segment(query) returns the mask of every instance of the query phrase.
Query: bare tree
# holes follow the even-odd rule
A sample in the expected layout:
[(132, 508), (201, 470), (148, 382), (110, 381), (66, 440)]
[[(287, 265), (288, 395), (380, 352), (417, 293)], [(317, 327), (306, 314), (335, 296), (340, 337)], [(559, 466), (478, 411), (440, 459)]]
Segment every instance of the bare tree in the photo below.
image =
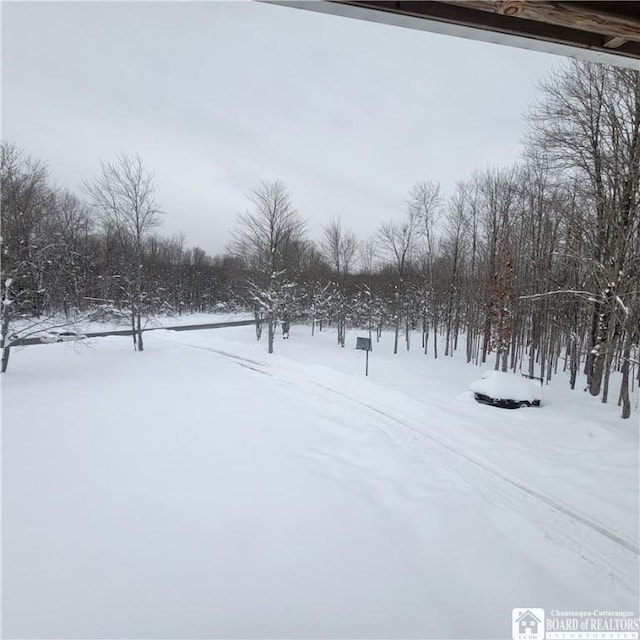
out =
[(55, 190), (51, 208), (50, 236), (59, 250), (53, 253), (48, 266), (48, 282), (44, 296), (44, 302), (50, 310), (63, 312), (66, 318), (70, 318), (73, 314), (83, 310), (86, 306), (85, 294), (90, 285), (91, 274), (89, 265), (91, 260), (89, 244), (89, 235), (93, 228), (90, 208), (73, 193), (66, 190)]
[(359, 263), (361, 269), (368, 275), (370, 283), (374, 271), (377, 254), (375, 237), (360, 241), (358, 249)]
[(1, 207), (2, 225), (2, 250), (3, 272), (13, 278), (14, 298), (19, 290), (22, 301), (22, 310), (38, 317), (42, 311), (44, 284), (43, 275), (54, 248), (55, 240), (50, 237), (50, 217), (54, 195), (48, 184), (48, 168), (39, 160), (26, 156), (14, 144), (2, 143), (0, 150)]
[(442, 245), (444, 257), (447, 263), (448, 279), (448, 299), (446, 305), (446, 323), (445, 356), (452, 355), (457, 345), (457, 340), (459, 332), (461, 311), (461, 281), (465, 263), (465, 253), (468, 221), (467, 217), (465, 193), (464, 188), (459, 185), (456, 193), (450, 200), (445, 228), (445, 235)]
[[(440, 217), (440, 208), (442, 204), (442, 198), (439, 184), (424, 181), (418, 183), (411, 189), (408, 200), (408, 204), (411, 214), (420, 221), (419, 232), (425, 240), (421, 258), (424, 283), (424, 291), (421, 297), (424, 304), (423, 313), (423, 325), (427, 324), (430, 315), (434, 326), (433, 336), (434, 355), (437, 359), (438, 310), (434, 297), (434, 263), (436, 259), (437, 250), (436, 227)], [(427, 353), (428, 345), (425, 335), (425, 354)]]
[(56, 238), (51, 238), (49, 220), (53, 195), (47, 183), (49, 171), (41, 161), (26, 156), (13, 144), (3, 142), (0, 146), (0, 206), (2, 229), (2, 236), (0, 240), (1, 263), (2, 303), (1, 342), (2, 354), (2, 372), (6, 371), (11, 351), (10, 327), (17, 318), (40, 317), (43, 311), (43, 295), (46, 290), (45, 277), (49, 263), (58, 249)]
[(631, 324), (632, 314), (627, 312), (637, 291), (637, 258), (631, 248), (636, 244), (640, 226), (640, 74), (635, 71), (582, 62), (574, 62), (560, 70), (542, 85), (543, 97), (532, 113), (533, 143), (546, 149), (557, 170), (574, 179), (581, 189), (586, 206), (580, 224), (583, 251), (575, 258), (588, 267), (590, 288), (594, 291), (589, 352), (586, 364), (589, 390), (593, 396), (602, 393), (603, 402), (607, 400), (608, 378), (615, 353), (619, 350), (623, 336), (635, 332)]
[(231, 252), (243, 258), (246, 263), (254, 273), (257, 280), (253, 285), (262, 289), (264, 293), (260, 295), (261, 306), (264, 310), (268, 324), (268, 352), (273, 353), (273, 342), (278, 310), (274, 301), (280, 297), (276, 294), (287, 280), (287, 261), (288, 249), (294, 244), (303, 240), (306, 222), (294, 207), (290, 193), (281, 181), (261, 182), (248, 196), (253, 205), (253, 210), (238, 215), (232, 234)]
[[(340, 218), (333, 218), (330, 222), (322, 227), (323, 235), (321, 246), (324, 256), (336, 275), (339, 296), (343, 298), (346, 293), (346, 280), (357, 252), (358, 248), (357, 238), (353, 232), (343, 227)], [(344, 303), (339, 310), (337, 322), (338, 326), (338, 343), (343, 347), (345, 346), (346, 326), (346, 307)]]
[(378, 239), (382, 255), (394, 265), (397, 277), (396, 291), (394, 296), (395, 308), (394, 316), (395, 322), (394, 354), (397, 354), (399, 331), (401, 316), (401, 305), (405, 287), (405, 277), (416, 243), (420, 219), (415, 209), (410, 206), (401, 222), (391, 221), (383, 224), (378, 231)]
[(159, 225), (162, 211), (156, 201), (152, 174), (146, 171), (140, 156), (130, 156), (121, 152), (114, 163), (101, 163), (101, 174), (92, 182), (84, 181), (83, 186), (93, 205), (102, 218), (104, 223), (112, 229), (119, 241), (121, 247), (130, 258), (129, 271), (123, 279), (129, 289), (134, 347), (139, 351), (143, 351), (142, 325), (141, 320), (144, 297), (144, 263), (145, 259), (144, 240), (150, 230)]
[(333, 218), (330, 222), (322, 227), (323, 239), (321, 243), (321, 247), (325, 258), (338, 276), (339, 282), (343, 284), (346, 278), (349, 273), (358, 250), (358, 244), (356, 236), (352, 231), (345, 229), (342, 225), (340, 218)]

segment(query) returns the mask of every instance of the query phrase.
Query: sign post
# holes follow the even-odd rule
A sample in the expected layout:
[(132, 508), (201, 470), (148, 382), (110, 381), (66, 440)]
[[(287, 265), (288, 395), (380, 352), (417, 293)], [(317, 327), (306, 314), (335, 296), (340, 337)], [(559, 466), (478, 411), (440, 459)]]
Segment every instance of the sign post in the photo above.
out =
[(371, 339), (364, 337), (357, 337), (356, 349), (361, 350), (366, 350), (365, 371), (365, 376), (368, 376), (368, 367), (369, 353), (371, 349)]

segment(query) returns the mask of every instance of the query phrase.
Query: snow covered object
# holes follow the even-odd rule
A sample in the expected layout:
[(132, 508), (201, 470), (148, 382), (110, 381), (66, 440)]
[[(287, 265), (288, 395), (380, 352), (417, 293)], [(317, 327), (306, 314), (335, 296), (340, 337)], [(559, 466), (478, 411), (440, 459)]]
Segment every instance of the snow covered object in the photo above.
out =
[(475, 399), (479, 402), (503, 408), (513, 409), (532, 406), (540, 407), (542, 394), (541, 386), (531, 380), (516, 374), (492, 370), (484, 373), (479, 380), (472, 382), (469, 387), (474, 394)]
[(73, 331), (48, 331), (40, 336), (40, 341), (44, 343), (55, 343), (76, 341), (86, 339), (86, 336), (80, 333)]

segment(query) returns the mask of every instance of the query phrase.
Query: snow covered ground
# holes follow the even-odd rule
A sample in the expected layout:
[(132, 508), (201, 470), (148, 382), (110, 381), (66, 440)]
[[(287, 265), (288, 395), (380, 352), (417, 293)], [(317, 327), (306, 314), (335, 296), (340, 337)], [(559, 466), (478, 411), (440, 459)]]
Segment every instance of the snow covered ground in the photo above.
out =
[(562, 375), (544, 390), (544, 406), (512, 411), (477, 404), (467, 386), (482, 373), (459, 357), (434, 359), (419, 352), (419, 335), (412, 350), (393, 355), (390, 334), (373, 347), (368, 378), (363, 377), (365, 352), (354, 350), (357, 332), (347, 334), (347, 349), (338, 348), (334, 331), (310, 334), (310, 327), (293, 325), (289, 341), (277, 338), (275, 355), (269, 356), (251, 326), (195, 332), (154, 331), (146, 335), (144, 354), (133, 353), (129, 339), (119, 337), (25, 348), (13, 354), (10, 369), (2, 380), (3, 474), (3, 632), (13, 638), (509, 638), (512, 607), (638, 609), (638, 414), (623, 422), (616, 407), (568, 389)]

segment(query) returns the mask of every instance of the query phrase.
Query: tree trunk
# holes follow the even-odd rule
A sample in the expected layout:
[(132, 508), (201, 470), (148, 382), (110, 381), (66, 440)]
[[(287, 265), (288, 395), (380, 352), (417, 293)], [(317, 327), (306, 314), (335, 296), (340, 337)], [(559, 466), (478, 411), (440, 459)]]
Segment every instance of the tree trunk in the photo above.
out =
[(424, 354), (428, 356), (428, 352), (429, 330), (429, 324), (428, 319), (425, 315), (425, 327), (424, 348)]
[(611, 368), (611, 357), (607, 357), (606, 366), (604, 372), (603, 378), (602, 403), (607, 403), (608, 399), (609, 382), (610, 378)]
[(438, 332), (438, 322), (437, 317), (434, 317), (433, 343), (434, 349), (434, 358), (437, 359), (438, 357), (438, 346), (437, 342)]
[(570, 387), (573, 391), (575, 388), (579, 361), (577, 343), (577, 339), (573, 338), (571, 343), (570, 356)]
[(394, 349), (393, 353), (397, 355), (398, 350), (399, 328), (399, 324), (400, 320), (399, 315), (396, 317), (395, 326), (394, 347)]
[(141, 323), (141, 314), (139, 310), (138, 309), (137, 318), (137, 323), (138, 345), (138, 351), (141, 352), (144, 350), (142, 330)]
[(271, 354), (273, 353), (273, 349), (274, 335), (275, 331), (273, 314), (270, 313), (268, 319), (268, 353)]
[(451, 326), (452, 322), (451, 311), (449, 311), (446, 325), (445, 346), (445, 350), (444, 355), (448, 357), (450, 350)]
[(508, 366), (508, 359), (509, 353), (508, 342), (506, 347), (505, 345), (502, 346), (501, 361), (501, 371), (503, 372), (507, 372)]
[(482, 353), (482, 357), (481, 362), (486, 362), (491, 333), (491, 322), (490, 317), (488, 312), (487, 312), (485, 320), (483, 336)]
[(621, 418), (628, 419), (631, 414), (631, 406), (629, 394), (629, 378), (631, 347), (631, 336), (628, 334), (625, 345), (623, 355), (622, 376), (620, 396), (621, 396), (622, 408)]
[(605, 362), (605, 354), (604, 350), (606, 346), (602, 341), (600, 341), (594, 345), (592, 353), (590, 354), (589, 381), (589, 391), (592, 396), (596, 396), (600, 393)]
[(136, 315), (135, 310), (135, 306), (132, 301), (131, 306), (131, 321), (132, 335), (134, 350), (137, 350), (138, 347), (137, 342), (137, 336), (135, 318)]
[(471, 323), (470, 322), (467, 324), (466, 345), (466, 362), (470, 363), (473, 357), (473, 347), (475, 340), (475, 338)]
[[(6, 304), (3, 309), (1, 327), (1, 333), (0, 337), (2, 352), (2, 359), (1, 372), (5, 373), (7, 369), (10, 355), (10, 345), (8, 344), (9, 328), (10, 325), (9, 320), (9, 304)], [(5, 285), (6, 289), (6, 297), (10, 298), (9, 290), (11, 285)]]
[(7, 346), (2, 348), (2, 356), (1, 373), (5, 373), (8, 367), (8, 365), (10, 354), (11, 346)]

